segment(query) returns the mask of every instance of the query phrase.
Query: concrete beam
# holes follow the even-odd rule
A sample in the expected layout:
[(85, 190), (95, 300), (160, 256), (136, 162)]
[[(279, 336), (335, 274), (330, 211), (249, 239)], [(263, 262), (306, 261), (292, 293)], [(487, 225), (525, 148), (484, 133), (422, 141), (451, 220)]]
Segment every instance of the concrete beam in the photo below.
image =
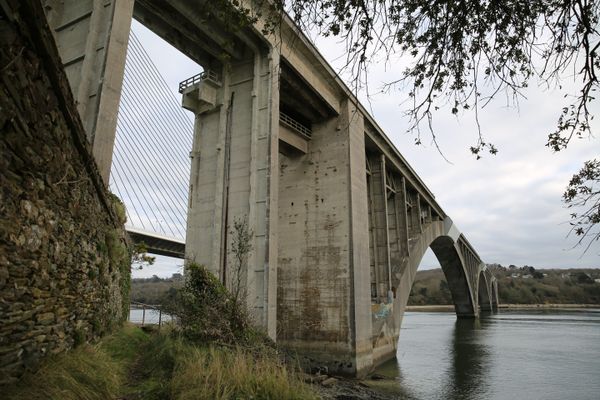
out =
[(318, 91), (311, 87), (309, 83), (288, 64), (283, 62), (281, 67), (280, 82), (281, 93), (280, 100), (282, 104), (300, 114), (306, 119), (314, 123), (321, 122), (338, 114), (321, 95)]
[(219, 22), (214, 18), (202, 18), (200, 14), (206, 9), (201, 1), (193, 11), (188, 10), (189, 5), (180, 0), (166, 2), (158, 0), (136, 0), (133, 16), (164, 39), (169, 42), (205, 68), (215, 69), (228, 58), (241, 60), (244, 56), (243, 51), (243, 46), (237, 38), (230, 34), (218, 33), (216, 27)]
[(53, 32), (89, 141), (92, 145), (95, 159), (106, 185), (109, 180), (117, 119), (131, 18), (133, 11), (133, 0), (89, 1), (68, 0), (64, 1), (49, 0), (44, 3), (48, 21)]
[(151, 232), (146, 232), (141, 230), (137, 230), (133, 228), (128, 228), (127, 232), (132, 241), (138, 244), (142, 243), (147, 247), (148, 252), (165, 256), (184, 259), (185, 255), (185, 242), (184, 240), (168, 237)]

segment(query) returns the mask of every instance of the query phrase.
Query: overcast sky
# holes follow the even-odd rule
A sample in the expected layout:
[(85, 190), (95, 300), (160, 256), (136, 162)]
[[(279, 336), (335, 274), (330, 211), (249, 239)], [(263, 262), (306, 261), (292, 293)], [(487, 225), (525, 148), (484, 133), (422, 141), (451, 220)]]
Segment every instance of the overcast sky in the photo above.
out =
[[(584, 161), (600, 156), (600, 125), (597, 120), (591, 124), (596, 137), (576, 140), (564, 151), (554, 154), (545, 145), (548, 133), (553, 130), (561, 108), (565, 105), (562, 91), (548, 90), (533, 84), (517, 107), (508, 107), (502, 96), (481, 111), (479, 117), (486, 139), (498, 146), (499, 152), (496, 156), (487, 155), (477, 161), (468, 148), (476, 142), (476, 128), (471, 114), (460, 115), (458, 119), (447, 110), (435, 114), (435, 128), (440, 146), (448, 163), (426, 139), (421, 146), (414, 145), (414, 136), (407, 132), (408, 120), (403, 115), (406, 93), (396, 92), (371, 96), (368, 104), (363, 93), (358, 93), (360, 98), (392, 141), (433, 193), (437, 201), (475, 248), (484, 262), (501, 264), (530, 265), (541, 268), (600, 267), (600, 243), (595, 243), (584, 255), (581, 247), (573, 248), (575, 237), (567, 237), (569, 230), (569, 212), (561, 203), (561, 196), (571, 176), (580, 169)], [(132, 28), (176, 95), (179, 82), (201, 71), (198, 66), (134, 20)], [(370, 69), (370, 93), (377, 93), (382, 83), (398, 77), (398, 66), (375, 62)], [(343, 62), (344, 48), (333, 40), (317, 40), (319, 49), (335, 67)], [(167, 261), (146, 269), (140, 276), (170, 275), (175, 261)], [(431, 254), (427, 254), (420, 268), (438, 267), (437, 261)], [(596, 101), (592, 106), (592, 113), (599, 114), (600, 102)], [(563, 82), (565, 88), (573, 87), (571, 82)]]

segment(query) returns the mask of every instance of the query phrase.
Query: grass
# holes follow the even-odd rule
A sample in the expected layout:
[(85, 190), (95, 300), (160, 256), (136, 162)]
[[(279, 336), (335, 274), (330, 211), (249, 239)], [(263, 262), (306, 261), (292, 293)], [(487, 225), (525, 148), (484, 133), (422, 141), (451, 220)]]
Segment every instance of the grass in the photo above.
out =
[(93, 345), (84, 344), (73, 350), (45, 360), (38, 372), (26, 374), (19, 383), (9, 388), (2, 397), (8, 399), (93, 400), (119, 399), (136, 400), (171, 399), (176, 400), (199, 399), (270, 399), (293, 400), (318, 399), (311, 388), (300, 380), (294, 371), (289, 368), (270, 351), (261, 352), (259, 347), (252, 350), (236, 347), (196, 346), (167, 331), (149, 334), (136, 327), (129, 325)]
[(172, 388), (173, 398), (183, 400), (196, 400), (255, 399), (316, 399), (317, 397), (308, 386), (302, 383), (294, 373), (279, 361), (237, 349), (233, 350), (223, 348), (210, 347), (206, 348), (192, 348), (181, 357), (173, 375)]
[(141, 342), (147, 340), (146, 334), (140, 330), (128, 325), (117, 333), (94, 345), (84, 344), (71, 351), (50, 358), (44, 361), (38, 372), (25, 374), (17, 384), (7, 388), (6, 397), (8, 399), (55, 400), (101, 400), (117, 398), (126, 380), (128, 369)]

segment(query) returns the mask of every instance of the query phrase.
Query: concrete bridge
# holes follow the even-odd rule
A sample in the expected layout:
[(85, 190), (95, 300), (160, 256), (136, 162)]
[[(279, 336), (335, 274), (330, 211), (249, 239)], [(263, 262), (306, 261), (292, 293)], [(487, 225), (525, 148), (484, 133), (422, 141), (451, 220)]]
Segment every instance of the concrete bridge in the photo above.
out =
[(248, 303), (257, 324), (279, 343), (296, 350), (308, 364), (329, 366), (329, 370), (358, 376), (395, 356), (403, 314), (417, 269), (426, 249), (431, 248), (442, 265), (459, 318), (477, 318), (481, 313), (498, 307), (497, 282), (475, 251), (406, 160), (313, 45), (286, 16), (275, 36), (262, 34), (263, 20), (251, 27), (230, 31), (210, 11), (210, 1), (169, 0), (70, 1), (46, 0), (47, 14), (98, 165), (108, 182), (129, 28), (132, 16), (201, 65), (205, 72), (181, 83), (182, 106), (196, 114), (185, 250), (186, 258), (205, 265), (226, 282), (231, 279), (232, 224), (237, 219), (246, 219), (253, 232), (252, 249), (243, 273)]

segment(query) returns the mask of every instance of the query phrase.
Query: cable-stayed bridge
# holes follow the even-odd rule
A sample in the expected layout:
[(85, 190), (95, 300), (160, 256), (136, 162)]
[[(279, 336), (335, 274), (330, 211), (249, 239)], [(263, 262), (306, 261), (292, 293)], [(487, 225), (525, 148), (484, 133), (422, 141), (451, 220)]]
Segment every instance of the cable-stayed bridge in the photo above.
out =
[(127, 230), (134, 241), (144, 243), (151, 253), (184, 258), (190, 160), (189, 153), (192, 147), (193, 129), (193, 115), (181, 109), (181, 99), (176, 97), (145, 50), (135, 33), (131, 30), (127, 52), (110, 179), (110, 188), (124, 202), (127, 212)]

